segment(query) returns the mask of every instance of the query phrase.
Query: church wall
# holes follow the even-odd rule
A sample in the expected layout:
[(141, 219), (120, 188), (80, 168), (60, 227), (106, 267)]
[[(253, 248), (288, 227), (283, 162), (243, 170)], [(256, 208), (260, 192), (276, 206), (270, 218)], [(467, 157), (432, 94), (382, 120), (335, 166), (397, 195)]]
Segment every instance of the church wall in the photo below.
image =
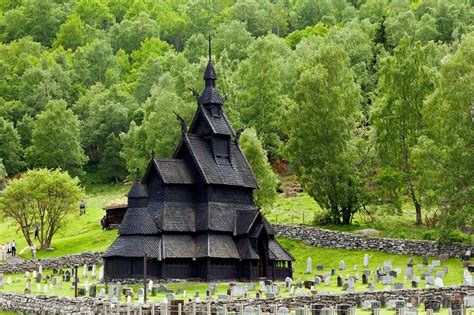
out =
[(189, 259), (166, 259), (162, 265), (162, 274), (163, 278), (180, 279), (195, 278), (195, 269), (193, 260)]
[(161, 179), (158, 174), (157, 174), (155, 169), (152, 169), (147, 183), (148, 189), (149, 200), (153, 202), (157, 202), (165, 200), (164, 199), (164, 190), (163, 183)]
[(244, 204), (248, 204), (252, 205), (252, 189), (230, 186), (208, 185), (207, 190), (207, 196), (209, 201), (217, 202), (230, 203)]
[(195, 188), (190, 185), (173, 185), (167, 184), (169, 185), (165, 185), (165, 197), (164, 197), (167, 202), (193, 202), (195, 199)]

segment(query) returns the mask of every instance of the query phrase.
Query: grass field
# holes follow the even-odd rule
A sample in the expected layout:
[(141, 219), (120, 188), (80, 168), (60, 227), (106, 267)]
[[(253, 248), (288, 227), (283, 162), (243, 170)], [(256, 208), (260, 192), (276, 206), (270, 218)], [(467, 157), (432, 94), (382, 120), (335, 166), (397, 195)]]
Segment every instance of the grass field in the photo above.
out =
[[(105, 212), (102, 208), (111, 201), (124, 196), (127, 192), (129, 187), (125, 185), (94, 185), (92, 190), (87, 191), (88, 197), (85, 201), (87, 205), (86, 215), (79, 217), (79, 208), (77, 214), (69, 215), (67, 225), (54, 236), (52, 245), (55, 251), (37, 251), (38, 258), (54, 257), (86, 251), (96, 251), (106, 249), (117, 236), (117, 230), (105, 231), (101, 231), (100, 219), (104, 216)], [(18, 231), (15, 222), (8, 220), (0, 223), (0, 244), (11, 241), (15, 239), (18, 245), (18, 252), (27, 245), (20, 231)], [(20, 256), (27, 259), (31, 258), (31, 254), (28, 249)]]
[[(109, 185), (100, 185), (94, 184), (87, 187), (87, 212), (85, 216), (79, 216), (79, 211), (69, 217), (66, 227), (58, 232), (53, 239), (52, 247), (56, 249), (52, 251), (38, 251), (38, 258), (54, 257), (86, 251), (100, 251), (106, 249), (117, 236), (117, 230), (101, 231), (100, 220), (105, 213), (102, 208), (111, 201), (123, 197), (127, 192), (130, 186), (121, 184)], [(356, 233), (360, 230), (369, 228), (379, 230), (379, 236), (387, 237), (425, 239), (427, 234), (431, 235), (436, 232), (430, 230), (423, 226), (419, 227), (414, 224), (414, 212), (407, 204), (402, 215), (396, 215), (378, 214), (377, 219), (374, 223), (367, 217), (363, 215), (356, 215), (352, 225), (348, 226), (332, 225), (321, 226), (329, 229)], [(315, 213), (321, 213), (321, 209), (311, 197), (303, 192), (299, 192), (291, 197), (281, 193), (272, 211), (267, 211), (266, 216), (271, 223), (300, 224), (312, 225)], [(6, 220), (0, 223), (0, 244), (16, 240), (18, 245), (18, 252), (26, 246), (26, 242), (14, 222), (10, 220)], [(21, 256), (27, 259), (32, 255), (28, 249)]]
[[(402, 274), (409, 256), (403, 255), (396, 255), (370, 251), (363, 251), (317, 248), (292, 240), (279, 238), (279, 241), (295, 256), (296, 260), (294, 264), (295, 272), (293, 279), (314, 280), (315, 274), (324, 274), (324, 272), (328, 272), (333, 268), (337, 269), (339, 260), (344, 260), (347, 268), (345, 271), (336, 271), (344, 277), (348, 274), (354, 275), (356, 271), (352, 270), (354, 265), (358, 265), (359, 269), (356, 273), (362, 274), (363, 255), (366, 253), (371, 256), (369, 269), (373, 270), (369, 280), (371, 280), (377, 266), (382, 266), (385, 261), (391, 261), (394, 269), (401, 268)], [(445, 286), (462, 284), (462, 262), (458, 259), (449, 259), (440, 267), (435, 268), (435, 272), (442, 269), (444, 266), (448, 266), (448, 272), (443, 280)], [(186, 300), (186, 299), (194, 296), (195, 291), (200, 291), (200, 297), (204, 300), (207, 287), (207, 283), (191, 282), (184, 283), (170, 283), (165, 285), (170, 289), (175, 290), (179, 288), (186, 290), (187, 296), (177, 296)], [(16, 274), (14, 275), (6, 275), (12, 279), (12, 285), (6, 285), (0, 292), (9, 292), (22, 293), (26, 282), (26, 277), (22, 274)], [(69, 284), (64, 283), (61, 290), (56, 288), (48, 290), (47, 295), (51, 295), (74, 296), (74, 291)], [(327, 291), (333, 293), (343, 293), (342, 288), (336, 286), (336, 277), (332, 277), (332, 283), (328, 286), (323, 284), (316, 287), (317, 291)], [(313, 274), (305, 274), (307, 257), (312, 257), (313, 263)], [(228, 284), (226, 283), (218, 283), (218, 294), (225, 294)], [(355, 291), (362, 291), (367, 290), (367, 285), (363, 285), (360, 280), (356, 282)], [(155, 301), (162, 301), (165, 296), (163, 292), (152, 298)], [(82, 269), (80, 269), (78, 275), (81, 277), (80, 282), (80, 286), (84, 286), (86, 279), (82, 278)], [(316, 264), (324, 264), (324, 271), (316, 271)], [(380, 282), (375, 285), (376, 290), (383, 289), (384, 285)], [(414, 256), (414, 263), (421, 263), (422, 257)], [(34, 295), (36, 293), (36, 284), (33, 280), (31, 288)], [(404, 282), (403, 275), (400, 275), (396, 281)], [(281, 296), (289, 296), (289, 292), (282, 292)], [(138, 286), (133, 286), (135, 294), (138, 290)], [(410, 288), (410, 282), (406, 281), (405, 286)], [(256, 292), (251, 292), (249, 296), (254, 297)], [(88, 279), (91, 285), (96, 280)], [(423, 279), (420, 283), (420, 287), (424, 286)], [(49, 270), (45, 274), (52, 274)], [(417, 275), (421, 272), (415, 271)]]

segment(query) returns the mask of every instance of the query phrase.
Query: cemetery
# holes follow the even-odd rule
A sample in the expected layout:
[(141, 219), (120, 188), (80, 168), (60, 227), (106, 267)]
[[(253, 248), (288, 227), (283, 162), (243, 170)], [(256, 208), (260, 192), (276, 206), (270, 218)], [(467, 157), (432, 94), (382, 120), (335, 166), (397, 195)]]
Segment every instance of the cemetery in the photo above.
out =
[[(129, 279), (122, 282), (105, 282), (103, 265), (94, 263), (77, 266), (78, 287), (76, 293), (74, 266), (59, 268), (45, 269), (40, 265), (31, 271), (31, 266), (25, 267), (26, 272), (0, 274), (0, 307), (19, 311), (21, 307), (11, 303), (17, 299), (21, 301), (21, 296), (30, 296), (29, 303), (36, 304), (46, 303), (50, 306), (62, 299), (71, 304), (71, 309), (81, 308), (104, 309), (113, 305), (122, 305), (124, 313), (127, 307), (144, 305), (145, 289), (148, 307), (154, 306), (158, 310), (166, 305), (172, 307), (173, 301), (181, 301), (183, 312), (192, 312), (193, 308), (205, 310), (209, 307), (214, 309), (225, 304), (229, 311), (239, 311), (243, 305), (273, 312), (276, 305), (286, 307), (293, 311), (316, 304), (325, 306), (349, 305), (357, 309), (358, 314), (371, 309), (369, 303), (380, 303), (381, 313), (396, 308), (391, 304), (401, 300), (404, 306), (411, 305), (421, 310), (428, 301), (439, 301), (442, 315), (453, 300), (459, 299), (471, 306), (470, 297), (474, 297), (474, 289), (472, 275), (463, 265), (468, 265), (458, 257), (449, 258), (442, 255), (437, 257), (397, 255), (375, 251), (361, 251), (338, 249), (317, 248), (289, 239), (279, 238), (280, 242), (295, 256), (294, 277), (279, 281), (264, 280), (255, 282), (230, 282), (226, 281), (198, 282), (179, 280), (150, 280), (144, 285), (143, 280)], [(47, 264), (57, 266), (61, 264), (50, 260)], [(77, 294), (78, 305), (73, 302)], [(89, 254), (86, 259), (93, 261)], [(77, 258), (71, 262), (78, 262)]]
[[(217, 315), (474, 315), (474, 224), (472, 210), (472, 92), (472, 69), (474, 35), (471, 10), (463, 0), (444, 1), (314, 0), (206, 0), (132, 1), (116, 0), (8, 1), (1, 1), (0, 55), (2, 68), (0, 100), (0, 315), (26, 314)], [(300, 210), (306, 206), (300, 194), (313, 204), (311, 219), (291, 205), (272, 213), (277, 200), (288, 205), (293, 197)], [(216, 35), (215, 53), (210, 39)]]

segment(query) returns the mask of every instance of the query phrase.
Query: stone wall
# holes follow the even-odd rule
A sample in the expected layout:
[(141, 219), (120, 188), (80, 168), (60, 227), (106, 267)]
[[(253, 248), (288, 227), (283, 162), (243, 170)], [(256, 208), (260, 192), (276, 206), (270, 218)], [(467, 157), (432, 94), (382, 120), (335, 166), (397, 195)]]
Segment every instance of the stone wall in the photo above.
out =
[[(315, 295), (307, 297), (296, 297), (282, 298), (271, 300), (249, 300), (244, 305), (260, 306), (262, 311), (272, 311), (276, 305), (287, 307), (291, 309), (318, 303), (328, 306), (335, 306), (338, 304), (347, 304), (360, 307), (364, 300), (376, 300), (381, 302), (382, 306), (386, 304), (389, 300), (396, 299), (400, 299), (409, 302), (411, 297), (418, 297), (420, 304), (428, 300), (434, 299), (439, 301), (455, 299), (461, 296), (474, 295), (474, 286), (455, 286), (451, 287), (440, 288), (418, 289), (393, 290), (369, 292), (359, 292), (328, 295)], [(243, 302), (233, 302), (228, 305), (228, 311), (238, 310)]]
[(38, 270), (39, 264), (41, 264), (44, 269), (48, 269), (72, 267), (75, 265), (94, 264), (100, 264), (103, 262), (101, 256), (102, 253), (96, 252), (82, 252), (84, 253), (59, 257), (55, 258), (48, 258), (35, 261), (29, 260), (18, 263), (8, 263), (0, 264), (0, 273), (8, 274), (15, 273), (23, 273), (29, 271)]
[[(418, 297), (420, 303), (433, 299), (440, 301), (460, 298), (458, 296), (474, 295), (474, 286), (460, 286), (454, 287), (423, 289), (414, 289), (371, 292), (362, 292), (328, 295), (316, 295), (308, 297), (296, 297), (265, 300), (258, 300), (234, 301), (227, 304), (227, 310), (232, 311), (239, 311), (244, 305), (259, 306), (263, 312), (273, 312), (276, 306), (292, 309), (312, 304), (319, 303), (329, 306), (334, 306), (338, 304), (348, 304), (359, 307), (364, 300), (378, 300), (383, 304), (392, 299), (402, 299), (409, 302), (411, 297)], [(80, 298), (76, 299), (64, 297), (29, 296), (4, 293), (0, 293), (0, 310), (4, 310), (25, 313), (60, 314), (128, 314), (139, 308), (143, 308), (140, 312), (144, 315), (151, 314), (151, 307), (154, 311), (157, 315), (164, 304), (158, 304), (143, 306), (120, 305), (118, 310), (115, 305), (112, 312), (110, 303), (91, 298)], [(196, 304), (188, 303), (183, 305), (183, 311), (190, 312), (195, 308), (201, 314), (207, 310), (207, 304), (203, 303)], [(214, 303), (210, 305), (211, 310), (214, 310), (223, 303)]]
[(277, 235), (301, 241), (309, 245), (322, 247), (361, 250), (373, 250), (396, 254), (410, 254), (417, 255), (436, 256), (440, 254), (446, 254), (452, 257), (459, 257), (469, 249), (474, 253), (474, 244), (470, 245), (452, 243), (454, 244), (442, 244), (432, 241), (420, 240), (398, 239), (363, 236), (349, 233), (332, 231), (316, 228), (299, 226), (281, 225), (273, 225)]

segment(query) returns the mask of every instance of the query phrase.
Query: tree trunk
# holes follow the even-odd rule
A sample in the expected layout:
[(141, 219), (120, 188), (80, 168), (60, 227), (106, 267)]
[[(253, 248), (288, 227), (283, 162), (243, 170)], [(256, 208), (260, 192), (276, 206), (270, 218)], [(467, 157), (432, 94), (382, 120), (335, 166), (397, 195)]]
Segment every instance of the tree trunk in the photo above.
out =
[(349, 225), (351, 222), (351, 208), (349, 207), (347, 208), (343, 208), (342, 211), (343, 220), (342, 223), (344, 225)]
[(401, 134), (402, 146), (403, 170), (405, 174), (405, 178), (406, 180), (408, 193), (415, 207), (416, 213), (416, 225), (422, 225), (421, 205), (417, 199), (413, 183), (411, 177), (411, 170), (409, 160), (409, 155), (406, 140), (406, 132), (404, 127), (402, 124)]

